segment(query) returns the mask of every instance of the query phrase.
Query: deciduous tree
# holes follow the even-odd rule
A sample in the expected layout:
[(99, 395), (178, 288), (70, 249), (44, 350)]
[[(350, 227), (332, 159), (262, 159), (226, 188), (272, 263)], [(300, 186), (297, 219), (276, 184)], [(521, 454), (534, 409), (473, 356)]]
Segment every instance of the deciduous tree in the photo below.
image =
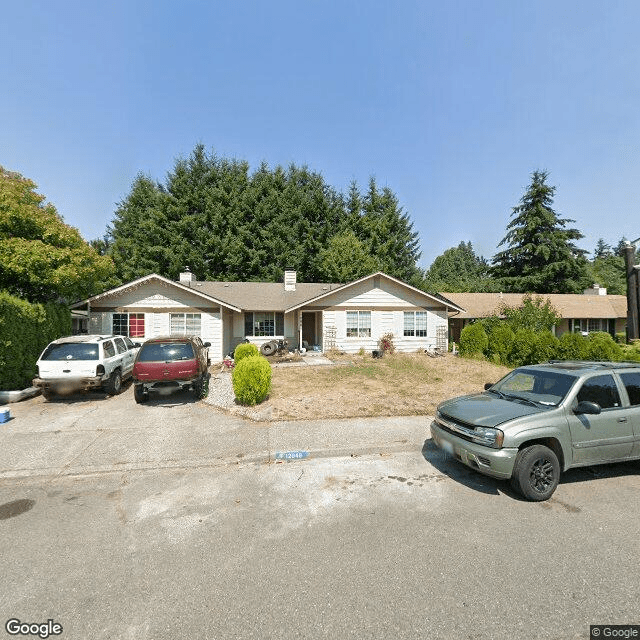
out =
[(35, 183), (19, 174), (0, 167), (0, 288), (31, 302), (41, 302), (62, 299), (72, 301), (95, 293), (99, 283), (108, 279), (113, 272), (113, 263), (109, 257), (99, 255), (81, 236), (78, 230), (64, 223), (53, 204), (45, 202), (45, 197), (37, 192)]

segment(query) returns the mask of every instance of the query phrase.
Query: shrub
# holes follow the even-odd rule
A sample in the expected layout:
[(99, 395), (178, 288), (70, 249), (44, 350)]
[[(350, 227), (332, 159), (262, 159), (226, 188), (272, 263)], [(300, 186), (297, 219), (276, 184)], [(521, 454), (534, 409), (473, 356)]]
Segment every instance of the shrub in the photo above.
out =
[(395, 351), (395, 346), (393, 342), (394, 337), (393, 333), (386, 333), (379, 339), (378, 344), (378, 349), (382, 350), (386, 353), (393, 354)]
[(625, 344), (626, 342), (626, 332), (622, 331), (624, 332), (617, 332), (615, 335), (615, 341), (620, 344)]
[(538, 337), (536, 333), (530, 329), (523, 328), (515, 332), (511, 350), (509, 354), (509, 363), (515, 367), (535, 363), (535, 356), (536, 346), (538, 342)]
[(259, 355), (259, 351), (257, 346), (253, 344), (249, 343), (242, 343), (237, 345), (234, 351), (234, 359), (237, 364), (242, 358)]
[(251, 355), (242, 358), (237, 362), (232, 374), (232, 382), (235, 395), (239, 403), (247, 405), (254, 405), (259, 403), (266, 399), (271, 389), (271, 383), (272, 373), (271, 366), (267, 360), (262, 355)]
[(30, 386), (36, 371), (36, 363), (40, 354), (49, 342), (62, 336), (69, 335), (71, 331), (71, 317), (67, 306), (53, 303), (30, 303), (4, 292), (0, 292), (0, 390), (16, 390)]
[(467, 326), (462, 330), (460, 338), (460, 354), (464, 356), (471, 356), (484, 354), (488, 346), (488, 337), (486, 331), (481, 323), (474, 323)]
[(512, 348), (515, 335), (512, 329), (506, 323), (502, 322), (492, 326), (487, 332), (488, 338), (487, 355), (494, 363), (507, 365), (509, 361), (509, 355)]
[(565, 333), (560, 337), (556, 357), (562, 360), (584, 360), (589, 358), (589, 347), (588, 342), (580, 333)]
[(588, 356), (590, 360), (617, 361), (621, 360), (623, 356), (623, 352), (620, 345), (616, 344), (611, 335), (605, 332), (595, 332), (588, 335)]
[(549, 331), (545, 331), (538, 334), (535, 346), (534, 348), (533, 359), (535, 363), (547, 362), (558, 357), (559, 339)]

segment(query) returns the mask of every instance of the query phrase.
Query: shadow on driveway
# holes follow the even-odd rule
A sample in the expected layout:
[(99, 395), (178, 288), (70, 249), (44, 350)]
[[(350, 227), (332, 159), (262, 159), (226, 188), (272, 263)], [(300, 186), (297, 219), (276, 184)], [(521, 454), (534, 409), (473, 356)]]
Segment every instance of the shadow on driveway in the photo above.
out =
[[(458, 483), (477, 491), (490, 495), (504, 494), (515, 500), (529, 502), (512, 489), (508, 481), (495, 479), (484, 475), (468, 467), (440, 449), (429, 438), (423, 443), (422, 454), (426, 461), (432, 465), (442, 473)], [(569, 469), (561, 475), (559, 485), (626, 476), (630, 474), (637, 474), (640, 467), (640, 461), (629, 461), (617, 463), (607, 464)]]

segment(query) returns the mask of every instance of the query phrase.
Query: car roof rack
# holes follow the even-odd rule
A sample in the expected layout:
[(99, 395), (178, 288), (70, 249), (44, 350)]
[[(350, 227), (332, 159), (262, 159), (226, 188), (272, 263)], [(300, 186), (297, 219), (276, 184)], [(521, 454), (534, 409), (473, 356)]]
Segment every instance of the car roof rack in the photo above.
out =
[(591, 361), (569, 360), (549, 360), (547, 364), (557, 366), (560, 368), (575, 369), (582, 368), (586, 369), (591, 368), (627, 368), (640, 367), (640, 362), (632, 361), (619, 361), (615, 362), (609, 361)]

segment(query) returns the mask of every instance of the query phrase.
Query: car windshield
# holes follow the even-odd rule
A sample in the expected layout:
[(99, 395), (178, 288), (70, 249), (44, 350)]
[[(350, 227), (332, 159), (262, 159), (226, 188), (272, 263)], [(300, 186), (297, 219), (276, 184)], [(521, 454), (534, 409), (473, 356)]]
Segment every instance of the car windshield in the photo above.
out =
[(557, 406), (565, 397), (576, 380), (574, 376), (548, 371), (542, 371), (530, 369), (516, 369), (491, 387), (489, 391), (500, 394), (508, 399), (524, 400), (546, 406)]
[(46, 348), (41, 357), (41, 360), (53, 361), (76, 360), (99, 360), (99, 348), (97, 344), (83, 343), (61, 343), (59, 344), (51, 344)]
[(139, 353), (138, 362), (170, 361), (189, 360), (194, 358), (193, 346), (189, 343), (181, 343), (169, 342), (167, 343), (152, 343), (143, 345)]

